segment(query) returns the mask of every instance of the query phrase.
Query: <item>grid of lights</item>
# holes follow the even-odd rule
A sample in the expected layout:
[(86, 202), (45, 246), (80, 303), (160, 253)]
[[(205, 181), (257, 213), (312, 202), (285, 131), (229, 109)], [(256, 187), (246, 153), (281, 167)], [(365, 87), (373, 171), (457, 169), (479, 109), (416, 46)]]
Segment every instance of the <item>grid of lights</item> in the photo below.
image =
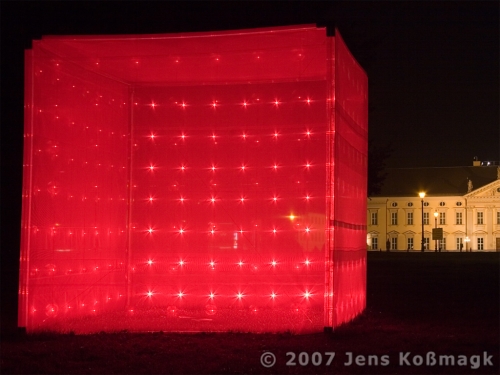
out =
[[(324, 30), (308, 26), (213, 36), (209, 38), (188, 37), (184, 42), (196, 46), (197, 58), (182, 52), (175, 38), (160, 37), (154, 49), (147, 39), (137, 38), (129, 45), (125, 36), (108, 42), (96, 36), (85, 42), (62, 37), (37, 40), (26, 56), (26, 110), (19, 324), (33, 331), (40, 329), (61, 329), (83, 332), (119, 329), (180, 331), (205, 330), (285, 331), (314, 332), (349, 321), (364, 308), (366, 284), (365, 235), (366, 135), (366, 78), (339, 37), (326, 37)], [(335, 114), (327, 114), (334, 96), (325, 82), (337, 82)], [(76, 66), (66, 45), (78, 50), (84, 60)], [(335, 61), (335, 77), (330, 77), (324, 61)], [(299, 40), (298, 45), (283, 48), (283, 40)], [(137, 57), (135, 45), (142, 45), (142, 55)]]

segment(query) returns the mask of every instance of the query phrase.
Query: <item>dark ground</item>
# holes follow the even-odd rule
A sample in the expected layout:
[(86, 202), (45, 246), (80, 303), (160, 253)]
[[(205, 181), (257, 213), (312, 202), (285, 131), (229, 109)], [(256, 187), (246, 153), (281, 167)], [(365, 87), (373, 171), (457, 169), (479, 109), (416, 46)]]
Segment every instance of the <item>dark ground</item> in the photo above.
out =
[[(326, 373), (333, 374), (355, 373), (374, 374), (382, 373), (401, 374), (499, 374), (500, 348), (499, 300), (500, 292), (500, 253), (386, 253), (368, 254), (368, 299), (366, 313), (330, 334), (321, 333), (309, 335), (224, 333), (218, 334), (125, 333), (86, 335), (59, 335), (55, 334), (17, 335), (3, 325), (1, 348), (1, 373), (141, 373), (238, 374), (255, 373), (278, 374)], [(454, 356), (455, 360), (466, 358), (467, 364), (462, 366), (441, 364), (427, 366), (425, 360), (434, 351), (438, 360), (440, 355)], [(260, 357), (267, 351), (274, 353), (277, 363), (270, 369), (261, 366)], [(364, 356), (358, 358), (358, 364), (346, 365), (349, 353)], [(400, 356), (408, 352), (409, 366), (400, 361)], [(480, 367), (474, 370), (471, 361), (476, 361), (476, 355), (480, 356)], [(337, 353), (327, 367), (328, 351)], [(424, 363), (419, 366), (412, 363), (413, 358), (418, 364), (418, 355), (423, 356)], [(485, 351), (493, 366), (484, 361)], [(316, 366), (312, 362), (313, 358), (322, 363)], [(289, 352), (296, 353), (294, 360)]]

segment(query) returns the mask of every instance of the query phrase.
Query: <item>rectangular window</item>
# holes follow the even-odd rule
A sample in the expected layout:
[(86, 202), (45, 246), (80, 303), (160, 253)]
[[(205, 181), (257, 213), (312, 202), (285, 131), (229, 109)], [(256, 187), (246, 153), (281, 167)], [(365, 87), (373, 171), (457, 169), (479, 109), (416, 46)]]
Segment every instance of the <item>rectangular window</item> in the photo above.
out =
[(497, 211), (497, 220), (496, 221), (499, 226), (500, 224), (500, 211)]
[(430, 241), (429, 237), (425, 237), (424, 240), (424, 248), (427, 250), (431, 249), (430, 248)]
[(456, 212), (456, 225), (462, 225), (462, 212)]
[(397, 212), (392, 212), (391, 215), (391, 225), (398, 225), (398, 217)]
[(397, 250), (398, 246), (397, 245), (397, 237), (392, 237), (391, 240), (391, 250)]
[(444, 212), (440, 212), (439, 215), (439, 224), (441, 225), (445, 225), (446, 223), (446, 213)]
[(463, 248), (463, 238), (459, 237), (461, 238), (456, 238), (456, 250), (462, 250)]
[(482, 237), (478, 237), (477, 240), (477, 250), (484, 250), (484, 239)]
[(437, 242), (438, 244), (438, 249), (442, 251), (445, 250), (446, 250), (446, 239), (444, 238), (442, 240), (438, 240)]
[(378, 225), (378, 213), (376, 212), (372, 212), (371, 215), (371, 225)]
[(378, 250), (378, 238), (376, 237), (372, 237), (372, 250)]
[(428, 212), (424, 212), (423, 217), (423, 221), (424, 225), (429, 225), (429, 214)]
[(477, 223), (478, 225), (482, 225), (483, 223), (483, 212), (477, 212)]
[(413, 212), (408, 212), (407, 215), (407, 225), (413, 225)]
[(414, 239), (412, 236), (411, 238), (407, 238), (407, 249), (409, 250), (413, 250), (414, 246)]

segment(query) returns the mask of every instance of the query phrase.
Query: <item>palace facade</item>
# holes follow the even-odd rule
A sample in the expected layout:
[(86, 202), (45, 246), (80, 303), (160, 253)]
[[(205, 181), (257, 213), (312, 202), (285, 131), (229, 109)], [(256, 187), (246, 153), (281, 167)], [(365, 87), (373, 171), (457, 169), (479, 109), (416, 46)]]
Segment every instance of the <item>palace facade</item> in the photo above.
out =
[[(368, 198), (367, 211), (367, 244), (369, 250), (410, 251), (421, 251), (423, 246), (425, 251), (500, 251), (500, 168), (497, 163), (482, 163), (475, 161), (472, 167), (421, 168), (401, 168), (389, 169), (384, 185), (379, 194)], [(434, 228), (442, 228), (442, 239), (436, 239), (432, 234)], [(419, 193), (425, 194), (422, 199)]]

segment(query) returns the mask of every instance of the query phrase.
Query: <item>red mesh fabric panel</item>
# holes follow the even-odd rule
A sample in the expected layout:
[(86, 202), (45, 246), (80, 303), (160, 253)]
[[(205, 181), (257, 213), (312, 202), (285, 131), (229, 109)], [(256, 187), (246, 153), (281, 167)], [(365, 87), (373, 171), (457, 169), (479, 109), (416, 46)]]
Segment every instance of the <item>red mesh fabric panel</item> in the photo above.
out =
[(333, 327), (350, 320), (362, 311), (366, 305), (366, 230), (367, 152), (368, 127), (367, 98), (368, 87), (366, 75), (349, 52), (338, 31), (335, 40), (335, 111), (333, 165), (334, 185), (332, 189), (334, 193), (331, 223), (334, 232), (333, 239), (333, 294), (335, 298), (333, 312), (331, 318)]
[(30, 331), (45, 329), (79, 332), (131, 330), (202, 331), (315, 332), (348, 321), (365, 307), (366, 103), (367, 79), (344, 45), (317, 27), (301, 26), (286, 28), (178, 35), (98, 37), (49, 37), (36, 42), (26, 56), (26, 106), (19, 323)]

